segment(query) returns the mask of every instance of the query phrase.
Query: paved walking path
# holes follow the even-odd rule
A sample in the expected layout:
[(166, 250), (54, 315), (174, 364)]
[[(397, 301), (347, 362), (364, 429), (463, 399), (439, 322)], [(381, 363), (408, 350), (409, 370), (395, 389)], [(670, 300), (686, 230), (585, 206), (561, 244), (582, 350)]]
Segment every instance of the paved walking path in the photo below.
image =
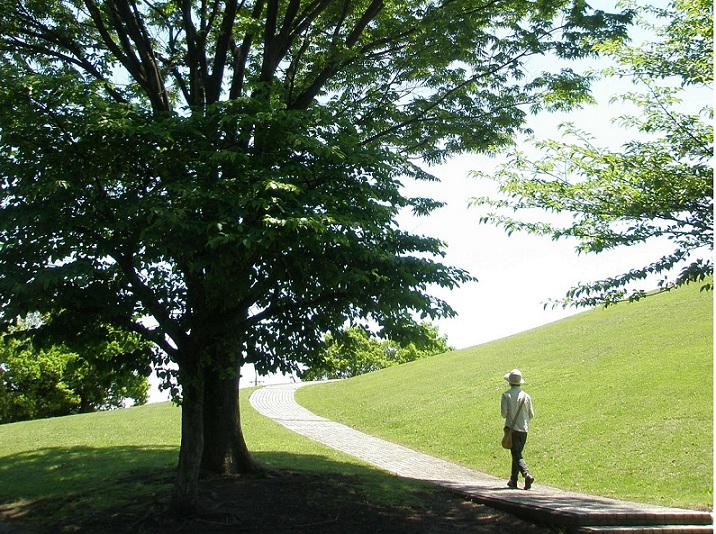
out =
[(543, 485), (537, 480), (530, 491), (512, 490), (506, 487), (506, 479), (493, 477), (362, 433), (351, 428), (315, 415), (297, 404), (294, 399), (295, 390), (311, 383), (295, 383), (278, 386), (267, 386), (253, 392), (249, 399), (252, 406), (263, 415), (302, 435), (400, 476), (429, 481), (449, 489), (468, 495), (474, 500), (509, 512), (534, 522), (557, 526), (572, 532), (669, 532), (690, 533), (713, 532), (712, 517), (709, 513), (621, 501), (564, 491)]

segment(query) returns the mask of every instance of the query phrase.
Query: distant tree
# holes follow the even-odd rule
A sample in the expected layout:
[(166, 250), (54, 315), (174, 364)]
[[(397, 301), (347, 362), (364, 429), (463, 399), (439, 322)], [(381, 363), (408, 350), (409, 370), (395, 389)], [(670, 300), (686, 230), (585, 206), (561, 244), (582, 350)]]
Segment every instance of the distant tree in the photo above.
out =
[[(564, 133), (575, 139), (574, 143), (551, 141), (536, 143), (546, 156), (534, 162), (517, 150), (496, 175), (489, 177), (498, 181), (501, 197), (472, 199), (473, 206), (498, 208), (480, 220), (505, 228), (508, 232), (523, 231), (556, 239), (571, 237), (578, 239), (577, 251), (598, 253), (619, 247), (626, 247), (664, 236), (671, 240), (673, 249), (669, 254), (617, 276), (579, 285), (568, 292), (561, 304), (579, 306), (607, 305), (624, 299), (629, 291), (628, 285), (653, 273), (662, 274), (659, 285), (663, 290), (691, 282), (702, 282), (705, 289), (711, 289), (713, 233), (713, 108), (708, 104), (698, 114), (679, 111), (680, 97), (691, 88), (711, 89), (713, 80), (713, 2), (709, 0), (676, 0), (666, 9), (644, 8), (644, 12), (670, 23), (656, 29), (642, 21), (646, 29), (655, 31), (660, 40), (632, 48), (620, 42), (601, 43), (596, 49), (614, 60), (614, 65), (603, 72), (607, 76), (632, 79), (637, 91), (614, 98), (638, 106), (641, 114), (619, 117), (619, 125), (635, 131), (634, 139), (615, 151), (595, 146), (600, 141), (570, 124), (564, 126)], [(566, 225), (535, 220), (535, 208), (572, 217)], [(645, 290), (636, 288), (627, 296), (632, 301), (646, 296)], [(680, 267), (680, 272), (672, 279), (666, 274)]]
[(156, 0), (0, 0), (0, 305), (7, 316), (65, 311), (79, 324), (91, 316), (156, 343), (178, 367), (182, 408), (182, 438), (171, 510), (179, 515), (196, 511), (200, 468), (221, 473), (257, 470), (241, 432), (237, 382), (241, 363), (254, 363), (259, 371), (292, 370), (319, 351), (321, 336), (356, 318), (375, 321), (385, 337), (399, 339), (418, 326), (413, 317), (432, 319), (455, 314), (447, 303), (430, 295), (431, 286), (455, 287), (472, 279), (465, 271), (433, 261), (443, 255), (443, 242), (402, 231), (395, 220), (401, 208), (427, 215), (440, 204), (429, 199), (404, 197), (400, 182), (406, 178), (433, 179), (414, 162), (438, 163), (459, 152), (484, 150), (507, 143), (523, 126), (527, 107), (566, 109), (588, 98), (589, 78), (563, 68), (526, 77), (524, 60), (550, 52), (566, 60), (593, 54), (587, 42), (625, 34), (631, 12), (611, 14), (591, 9), (585, 1), (465, 0)]
[[(15, 331), (4, 336), (0, 345), (0, 423), (59, 416), (122, 407), (130, 400), (136, 405), (146, 403), (149, 389), (148, 377), (151, 370), (152, 346), (135, 334), (124, 335), (108, 327), (105, 338), (101, 340), (95, 337), (82, 343), (76, 342), (72, 348), (62, 345), (37, 346), (24, 331)], [(83, 336), (78, 331), (78, 339)]]
[(127, 400), (133, 399), (135, 404), (146, 403), (148, 390), (148, 377), (151, 373), (151, 367), (162, 363), (163, 355), (156, 350), (156, 345), (136, 332), (102, 322), (101, 316), (86, 317), (79, 323), (75, 314), (63, 310), (34, 323), (33, 328), (25, 328), (22, 334), (42, 349), (60, 345), (79, 356), (70, 368), (73, 377), (69, 382), (81, 398), (80, 411), (92, 411), (123, 406)]
[(343, 379), (371, 372), (388, 367), (447, 352), (454, 349), (448, 346), (446, 336), (439, 336), (438, 328), (424, 321), (421, 325), (420, 340), (399, 342), (391, 340), (383, 340), (370, 334), (365, 328), (357, 326), (350, 327), (335, 334), (326, 334), (324, 341), (324, 348), (317, 358), (306, 370), (299, 372), (299, 376), (305, 380)]
[(37, 351), (16, 341), (6, 341), (0, 349), (0, 423), (5, 423), (66, 415), (75, 412), (80, 404), (80, 397), (70, 387), (65, 380), (67, 366), (77, 355), (64, 351), (60, 347)]

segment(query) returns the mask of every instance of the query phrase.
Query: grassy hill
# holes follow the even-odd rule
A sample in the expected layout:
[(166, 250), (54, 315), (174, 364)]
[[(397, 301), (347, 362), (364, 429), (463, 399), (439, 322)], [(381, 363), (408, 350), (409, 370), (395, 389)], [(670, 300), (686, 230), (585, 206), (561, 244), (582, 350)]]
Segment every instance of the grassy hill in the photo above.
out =
[[(469, 504), (424, 482), (399, 478), (297, 434), (260, 415), (249, 406), (248, 397), (252, 390), (241, 390), (242, 420), (247, 443), (255, 459), (275, 472), (266, 477), (221, 478), (208, 476), (200, 480), (201, 498), (209, 511), (194, 523), (181, 521), (174, 528), (161, 514), (166, 508), (172, 488), (180, 440), (180, 409), (168, 402), (128, 409), (0, 425), (0, 532), (63, 532), (203, 532), (208, 524), (224, 525), (223, 530), (217, 526), (211, 532), (265, 531), (265, 521), (273, 525), (310, 524), (326, 514), (334, 516), (337, 531), (356, 532), (363, 522), (409, 525), (414, 520), (441, 527), (442, 515), (427, 512), (440, 510), (453, 519), (486, 523), (501, 533), (500, 524), (530, 533), (540, 530), (525, 530), (523, 522), (478, 505)], [(397, 531), (411, 531), (405, 525)]]
[[(299, 401), (314, 411), (407, 445), (497, 475), (508, 476), (509, 454), (500, 448), (499, 396), (506, 386), (501, 376), (515, 366), (523, 369), (537, 412), (525, 452), (538, 483), (637, 500), (696, 508), (712, 507), (713, 423), (712, 295), (690, 287), (634, 304), (593, 311), (493, 343), (451, 353), (342, 382), (322, 384), (299, 390)], [(114, 411), (0, 425), (0, 522), (10, 520), (59, 531), (58, 524), (71, 529), (102, 521), (132, 525), (151, 520), (153, 510), (164, 506), (171, 490), (180, 439), (180, 409), (168, 403)], [(242, 421), (248, 445), (258, 461), (274, 469), (306, 472), (336, 483), (334, 474), (347, 475), (339, 489), (332, 489), (314, 503), (317, 509), (337, 503), (344, 511), (362, 503), (404, 510), (409, 517), (446, 499), (442, 494), (427, 501), (425, 486), (395, 478), (291, 432), (251, 410), (246, 389), (242, 393)], [(214, 487), (211, 479), (204, 482), (219, 501), (234, 502)], [(254, 501), (247, 501), (246, 516), (250, 516)], [(112, 531), (98, 527), (84, 531)]]
[(298, 390), (298, 402), (317, 413), (374, 434), (494, 475), (509, 477), (509, 453), (499, 447), (502, 423), (499, 412), (499, 396), (506, 386), (502, 375), (517, 366), (527, 378), (526, 390), (532, 395), (536, 411), (524, 456), (539, 483), (602, 495), (658, 504), (696, 508), (713, 508), (713, 296), (694, 285), (640, 301), (590, 311), (505, 339), (384, 370), (342, 382), (322, 384)]

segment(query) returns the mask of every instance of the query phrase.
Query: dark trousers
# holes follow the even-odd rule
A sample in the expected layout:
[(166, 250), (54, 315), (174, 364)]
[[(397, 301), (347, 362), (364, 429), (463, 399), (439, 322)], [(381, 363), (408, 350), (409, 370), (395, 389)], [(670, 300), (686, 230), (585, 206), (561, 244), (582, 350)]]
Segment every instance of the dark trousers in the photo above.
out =
[(520, 473), (525, 477), (529, 474), (529, 470), (523, 458), (522, 454), (527, 438), (527, 433), (523, 432), (513, 431), (512, 436), (512, 440), (511, 455), (512, 459), (511, 476), (512, 481), (516, 482)]

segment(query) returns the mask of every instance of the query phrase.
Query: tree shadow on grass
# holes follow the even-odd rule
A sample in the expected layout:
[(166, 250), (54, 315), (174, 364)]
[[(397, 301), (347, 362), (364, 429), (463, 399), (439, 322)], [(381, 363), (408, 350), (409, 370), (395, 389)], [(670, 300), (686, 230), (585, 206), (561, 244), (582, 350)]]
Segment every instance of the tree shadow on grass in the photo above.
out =
[(265, 532), (317, 533), (340, 532), (347, 534), (375, 531), (388, 532), (434, 533), (470, 531), (491, 532), (545, 532), (513, 517), (471, 502), (424, 482), (403, 479), (372, 467), (338, 461), (318, 455), (294, 454), (287, 452), (258, 452), (253, 456), (268, 469), (262, 476), (234, 477), (204, 476), (200, 482), (200, 501), (207, 513), (175, 523), (163, 516), (171, 494), (177, 456), (177, 448), (105, 447), (43, 448), (5, 458), (0, 467), (0, 533), (11, 526), (15, 532), (173, 532), (234, 532), (238, 529)]
[(178, 450), (174, 447), (158, 448), (134, 447), (105, 447), (99, 448), (79, 446), (77, 447), (46, 448), (29, 451), (3, 458), (0, 464), (0, 503), (7, 503), (22, 499), (27, 500), (60, 497), (76, 492), (84, 492), (95, 487), (102, 488), (110, 481), (116, 478), (149, 471), (171, 469), (176, 463)]
[(54, 532), (78, 530), (74, 527), (95, 518), (111, 517), (116, 511), (124, 509), (136, 514), (144, 508), (144, 504), (166, 494), (171, 490), (177, 454), (176, 448), (114, 447), (98, 448), (80, 446), (37, 449), (2, 458), (0, 462), (0, 533), (10, 525), (19, 532)]

